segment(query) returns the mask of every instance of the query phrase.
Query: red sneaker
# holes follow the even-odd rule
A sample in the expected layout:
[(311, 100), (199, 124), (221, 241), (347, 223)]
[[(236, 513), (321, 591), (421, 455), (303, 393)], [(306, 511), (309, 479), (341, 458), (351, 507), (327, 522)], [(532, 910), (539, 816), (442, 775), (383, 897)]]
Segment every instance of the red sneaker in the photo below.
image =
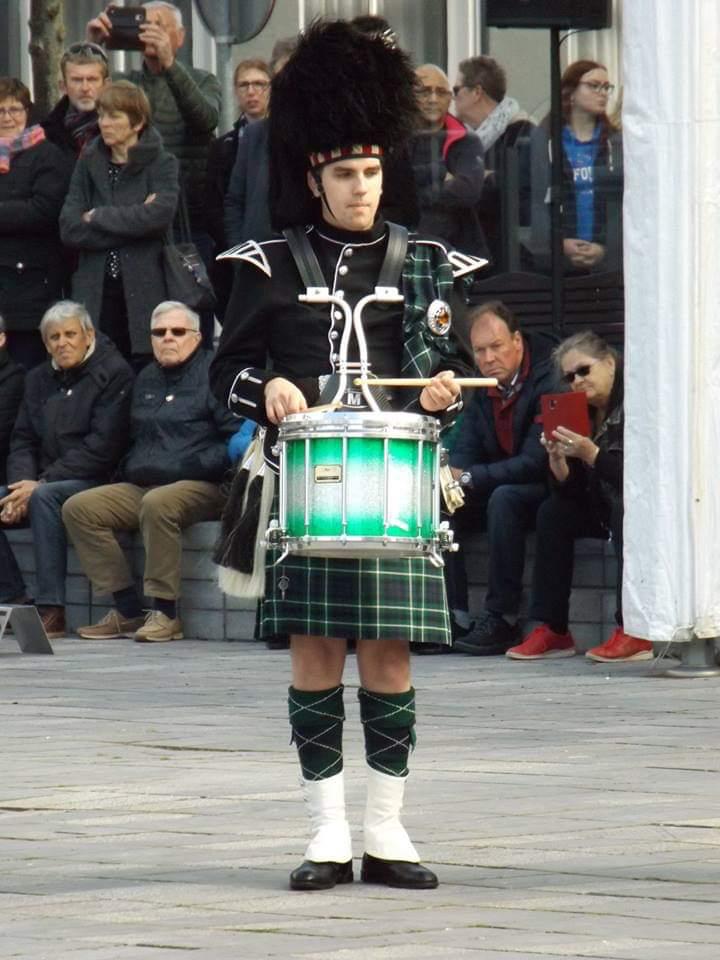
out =
[(506, 656), (513, 659), (535, 659), (568, 657), (573, 656), (576, 652), (572, 635), (568, 632), (564, 634), (556, 633), (544, 624), (532, 630), (522, 643), (507, 650)]
[(605, 643), (586, 652), (585, 656), (595, 661), (606, 662), (620, 662), (627, 661), (648, 660), (653, 658), (653, 648), (651, 642), (630, 636), (618, 626), (611, 636)]

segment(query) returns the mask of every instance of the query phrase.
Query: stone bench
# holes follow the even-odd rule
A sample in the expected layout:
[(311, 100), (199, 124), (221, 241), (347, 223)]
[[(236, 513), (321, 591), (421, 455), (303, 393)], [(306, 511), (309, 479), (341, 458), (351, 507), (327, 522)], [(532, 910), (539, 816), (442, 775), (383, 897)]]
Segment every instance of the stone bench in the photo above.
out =
[[(254, 633), (255, 603), (223, 595), (217, 586), (215, 568), (211, 560), (211, 552), (219, 531), (217, 521), (194, 524), (183, 533), (181, 616), (186, 636), (200, 639), (221, 640), (251, 640)], [(586, 650), (607, 638), (614, 627), (615, 596), (614, 591), (616, 563), (611, 546), (594, 540), (580, 540), (576, 545), (574, 587), (571, 600), (571, 628), (580, 649)], [(83, 573), (74, 550), (70, 546), (68, 561), (67, 594), (67, 616), (70, 629), (97, 621), (110, 607), (110, 599), (94, 593), (93, 588)], [(467, 545), (467, 566), (470, 585), (470, 606), (474, 613), (483, 610), (487, 576), (487, 547), (485, 538), (479, 535)], [(10, 530), (7, 534), (30, 592), (34, 590), (34, 563), (30, 530)], [(140, 536), (121, 538), (141, 589), (144, 554)], [(525, 579), (525, 605), (527, 600), (534, 556), (534, 536), (530, 535), (528, 545)]]

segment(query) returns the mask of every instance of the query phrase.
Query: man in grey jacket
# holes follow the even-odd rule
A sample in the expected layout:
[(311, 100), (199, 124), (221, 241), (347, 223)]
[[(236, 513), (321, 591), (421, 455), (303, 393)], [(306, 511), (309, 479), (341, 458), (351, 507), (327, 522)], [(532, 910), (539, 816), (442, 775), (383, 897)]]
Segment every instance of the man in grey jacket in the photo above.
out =
[[(119, 466), (122, 482), (100, 486), (69, 499), (63, 507), (63, 519), (83, 567), (98, 593), (113, 596), (113, 607), (99, 623), (78, 629), (78, 635), (87, 639), (107, 639), (133, 635), (138, 642), (161, 642), (182, 639), (183, 633), (176, 604), (179, 599), (183, 528), (197, 522), (218, 519), (224, 502), (218, 485), (229, 465), (227, 442), (240, 423), (211, 393), (208, 381), (209, 353), (200, 349), (199, 316), (183, 304), (169, 300), (156, 306), (151, 318), (152, 347), (155, 361), (140, 372), (132, 393), (129, 451)], [(140, 529), (145, 549), (144, 591), (153, 606), (145, 618), (142, 614), (143, 605), (124, 554), (115, 536), (116, 531)]]

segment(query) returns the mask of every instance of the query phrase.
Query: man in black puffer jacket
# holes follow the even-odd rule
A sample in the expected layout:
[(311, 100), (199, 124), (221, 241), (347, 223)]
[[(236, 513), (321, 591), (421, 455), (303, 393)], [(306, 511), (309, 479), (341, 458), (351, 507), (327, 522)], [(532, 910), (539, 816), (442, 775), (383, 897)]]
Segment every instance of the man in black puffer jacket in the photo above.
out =
[(15, 422), (22, 397), (25, 373), (24, 368), (12, 360), (7, 350), (7, 336), (2, 316), (0, 316), (0, 484), (4, 484), (6, 480), (6, 461), (9, 450), (10, 438)]
[[(0, 487), (0, 523), (7, 525), (28, 524), (32, 527), (37, 581), (35, 599), (48, 636), (54, 639), (66, 635), (65, 608), (66, 538), (61, 516), (62, 505), (70, 495), (108, 480), (126, 449), (132, 378), (131, 369), (108, 339), (94, 330), (90, 316), (81, 304), (61, 300), (46, 311), (39, 328), (50, 358), (27, 374), (22, 402), (11, 437), (7, 468), (8, 487)], [(0, 528), (0, 600), (23, 599), (26, 594), (24, 582), (4, 533)]]
[[(182, 627), (178, 614), (183, 529), (195, 522), (218, 519), (224, 502), (218, 485), (229, 465), (227, 442), (241, 424), (210, 392), (208, 377), (211, 354), (200, 349), (199, 316), (183, 304), (168, 300), (156, 306), (151, 318), (152, 345), (155, 361), (140, 372), (133, 389), (129, 450), (120, 467), (122, 482), (98, 487), (69, 498), (63, 509), (63, 518), (84, 570), (99, 593), (113, 595), (114, 607), (99, 623), (78, 629), (78, 635), (87, 639), (108, 639), (130, 635), (140, 642), (162, 642), (183, 638)], [(142, 616), (143, 605), (124, 555), (115, 537), (115, 530), (141, 530), (145, 549), (144, 591), (153, 604), (147, 617)]]
[(475, 307), (471, 314), (471, 337), (476, 363), (482, 376), (498, 378), (498, 389), (478, 390), (466, 408), (450, 456), (451, 468), (466, 497), (466, 504), (452, 516), (452, 524), (461, 552), (451, 555), (447, 565), (449, 605), (459, 627), (468, 610), (468, 595), (463, 546), (468, 537), (484, 529), (488, 537), (488, 589), (484, 609), (472, 632), (455, 640), (454, 649), (476, 655), (502, 654), (519, 639), (517, 616), (521, 602), (526, 533), (533, 528), (538, 507), (547, 495), (547, 458), (540, 442), (540, 425), (535, 422), (542, 394), (557, 390), (551, 355), (556, 341), (544, 334), (522, 334), (511, 311), (498, 300)]

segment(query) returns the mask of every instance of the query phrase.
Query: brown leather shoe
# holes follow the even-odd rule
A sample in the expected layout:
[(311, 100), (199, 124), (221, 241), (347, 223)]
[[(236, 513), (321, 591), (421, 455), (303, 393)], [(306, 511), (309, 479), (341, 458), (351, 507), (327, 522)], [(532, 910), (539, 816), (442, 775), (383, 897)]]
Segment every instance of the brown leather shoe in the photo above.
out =
[(77, 628), (76, 632), (81, 638), (93, 640), (124, 638), (132, 638), (135, 633), (145, 622), (145, 616), (133, 618), (123, 618), (119, 611), (113, 608), (96, 624)]
[(38, 610), (44, 629), (48, 639), (52, 640), (64, 638), (66, 635), (65, 608), (61, 606), (40, 606)]

